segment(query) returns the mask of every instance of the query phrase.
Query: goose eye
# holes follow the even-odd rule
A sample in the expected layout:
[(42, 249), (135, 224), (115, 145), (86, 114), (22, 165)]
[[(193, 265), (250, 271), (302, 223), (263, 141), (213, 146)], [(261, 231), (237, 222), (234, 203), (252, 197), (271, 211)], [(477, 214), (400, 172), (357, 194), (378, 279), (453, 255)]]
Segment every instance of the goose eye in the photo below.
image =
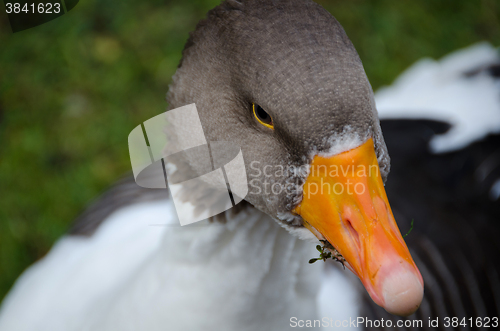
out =
[(274, 129), (273, 121), (272, 118), (263, 108), (256, 104), (252, 104), (253, 111), (254, 115), (260, 124), (261, 124), (269, 128)]

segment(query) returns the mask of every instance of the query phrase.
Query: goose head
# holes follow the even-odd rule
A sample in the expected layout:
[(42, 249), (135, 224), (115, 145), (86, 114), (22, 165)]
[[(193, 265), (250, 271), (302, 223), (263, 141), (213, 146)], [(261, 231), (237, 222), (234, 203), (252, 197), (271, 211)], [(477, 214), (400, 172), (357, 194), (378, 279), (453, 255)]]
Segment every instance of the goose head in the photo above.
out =
[(171, 84), (167, 97), (170, 110), (195, 102), (207, 141), (229, 141), (241, 148), (250, 187), (245, 200), (259, 210), (269, 215), (293, 234), (305, 239), (324, 240), (351, 271), (358, 276), (374, 301), (392, 314), (409, 315), (417, 309), (423, 297), (423, 281), (394, 220), (383, 185), (389, 172), (390, 161), (380, 127), (371, 87), (355, 49), (337, 20), (318, 4), (308, 0), (261, 0), (245, 1), (228, 0), (208, 13), (207, 18), (199, 23), (186, 45), (181, 62)]

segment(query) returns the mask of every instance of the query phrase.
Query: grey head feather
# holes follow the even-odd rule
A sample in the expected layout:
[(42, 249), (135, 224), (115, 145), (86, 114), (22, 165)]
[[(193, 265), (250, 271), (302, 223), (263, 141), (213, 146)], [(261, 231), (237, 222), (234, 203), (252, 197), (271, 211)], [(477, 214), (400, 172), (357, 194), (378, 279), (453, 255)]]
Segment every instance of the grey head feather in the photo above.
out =
[[(284, 186), (291, 183), (300, 187), (307, 174), (307, 166), (314, 154), (342, 149), (342, 144), (348, 139), (373, 137), (382, 175), (385, 180), (389, 172), (390, 161), (380, 128), (371, 87), (355, 49), (337, 20), (320, 6), (310, 0), (229, 0), (210, 11), (191, 34), (183, 52), (183, 56), (167, 95), (169, 110), (196, 102), (207, 141), (230, 141), (242, 148), (250, 187), (247, 199), (228, 212), (235, 213), (253, 206), (279, 220), (287, 228), (302, 227), (300, 218), (291, 217), (290, 210), (301, 201), (301, 192), (274, 194), (269, 185)], [(121, 207), (147, 199), (164, 199), (168, 194), (163, 190), (142, 189), (130, 177), (114, 187), (79, 217), (70, 231), (71, 234), (91, 235), (110, 214)], [(186, 187), (180, 193), (187, 200), (204, 200), (208, 209), (220, 197), (207, 195), (208, 191), (201, 187)], [(275, 130), (270, 130), (257, 123), (250, 108), (251, 103), (260, 104), (273, 118)], [(194, 178), (193, 162), (187, 159), (177, 166), (177, 172), (171, 179)], [(175, 132), (167, 130), (169, 140), (176, 140)], [(216, 216), (215, 220), (224, 220), (226, 213)], [(264, 168), (278, 170), (269, 172), (265, 177)]]
[[(371, 88), (358, 55), (339, 22), (321, 6), (310, 0), (238, 0), (224, 2), (212, 10), (191, 35), (183, 52), (183, 57), (167, 95), (170, 109), (195, 103), (208, 141), (230, 141), (242, 148), (250, 187), (246, 200), (260, 210), (276, 218), (281, 214), (288, 212), (301, 201), (301, 192), (272, 191), (269, 185), (285, 187), (288, 182), (301, 186), (307, 173), (286, 170), (306, 166), (315, 154), (328, 152), (349, 139), (365, 140), (370, 136), (374, 138), (376, 151), (384, 181), (389, 171), (389, 158), (381, 132)], [(250, 107), (255, 102), (273, 117), (274, 130), (262, 126), (255, 119)], [(266, 166), (270, 169), (285, 168), (284, 173), (264, 172)], [(173, 131), (168, 139), (176, 139)], [(186, 166), (180, 171), (189, 171), (190, 167)]]

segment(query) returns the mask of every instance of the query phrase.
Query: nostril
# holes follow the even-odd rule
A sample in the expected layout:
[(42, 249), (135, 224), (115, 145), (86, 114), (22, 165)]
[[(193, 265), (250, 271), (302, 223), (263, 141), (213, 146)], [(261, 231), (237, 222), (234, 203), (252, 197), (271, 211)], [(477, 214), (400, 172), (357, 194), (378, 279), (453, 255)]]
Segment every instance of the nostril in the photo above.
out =
[(350, 233), (353, 240), (358, 248), (359, 250), (360, 248), (360, 244), (359, 235), (357, 231), (355, 230), (350, 221), (351, 220), (346, 220), (346, 224), (347, 228)]

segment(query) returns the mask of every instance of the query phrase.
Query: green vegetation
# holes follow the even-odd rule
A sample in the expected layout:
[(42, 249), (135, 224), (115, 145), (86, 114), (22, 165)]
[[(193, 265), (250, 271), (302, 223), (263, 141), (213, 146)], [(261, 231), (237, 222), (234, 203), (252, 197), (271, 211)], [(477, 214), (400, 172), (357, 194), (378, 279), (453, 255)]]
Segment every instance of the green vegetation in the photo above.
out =
[(321, 245), (317, 245), (316, 248), (320, 255), (318, 258), (313, 258), (309, 260), (309, 263), (312, 264), (316, 262), (321, 260), (325, 262), (326, 262), (326, 260), (330, 258), (336, 261), (341, 263), (345, 270), (345, 266), (344, 264), (345, 260), (341, 254), (326, 240), (321, 240), (319, 241), (323, 244)]
[[(130, 170), (127, 142), (128, 133), (141, 122), (164, 111), (166, 107), (164, 97), (189, 33), (210, 8), (218, 4), (218, 0), (160, 0), (144, 1), (118, 0), (83, 0), (65, 16), (38, 27), (12, 34), (1, 2), (0, 10), (0, 301), (23, 269), (45, 254), (87, 204), (115, 181)], [(500, 3), (496, 0), (434, 0), (402, 1), (320, 0), (322, 4), (341, 22), (358, 51), (374, 88), (390, 83), (399, 73), (415, 61), (424, 56), (440, 57), (456, 49), (484, 40), (500, 45)]]
[(404, 237), (403, 238), (407, 237), (411, 232), (413, 230), (414, 226), (414, 219), (411, 220), (410, 228), (406, 234), (402, 236)]

